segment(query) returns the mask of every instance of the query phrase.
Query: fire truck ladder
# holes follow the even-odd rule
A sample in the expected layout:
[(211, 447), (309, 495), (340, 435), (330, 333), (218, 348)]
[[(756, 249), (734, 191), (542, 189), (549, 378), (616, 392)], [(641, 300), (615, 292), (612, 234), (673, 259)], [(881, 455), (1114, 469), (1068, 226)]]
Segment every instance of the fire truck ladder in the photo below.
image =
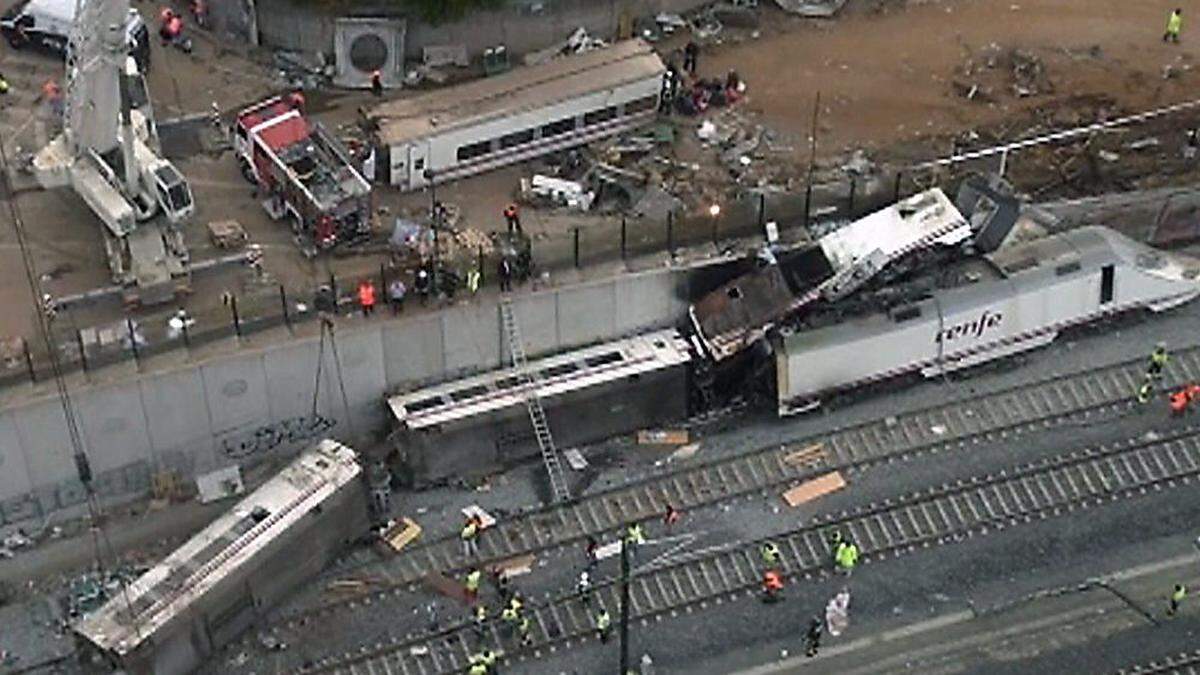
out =
[(508, 343), (514, 372), (521, 387), (527, 392), (524, 398), (528, 412), (549, 478), (553, 501), (560, 502), (568, 500), (570, 496), (565, 477), (538, 392), (536, 377), (528, 369), (526, 356), (519, 329), (509, 296), (503, 296), (500, 303), (501, 315), (504, 333)]

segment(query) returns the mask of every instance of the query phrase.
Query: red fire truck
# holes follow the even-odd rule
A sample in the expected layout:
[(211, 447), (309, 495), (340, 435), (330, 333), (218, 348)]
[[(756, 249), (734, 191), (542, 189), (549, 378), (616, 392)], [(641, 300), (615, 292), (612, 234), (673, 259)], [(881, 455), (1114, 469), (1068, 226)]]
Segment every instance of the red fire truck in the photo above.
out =
[(244, 175), (257, 186), (264, 207), (274, 220), (288, 219), (303, 250), (309, 255), (367, 236), (370, 230), (370, 185), (354, 164), (347, 149), (321, 125), (303, 116), (301, 99), (292, 96), (270, 98), (240, 112), (235, 123), (233, 144)]

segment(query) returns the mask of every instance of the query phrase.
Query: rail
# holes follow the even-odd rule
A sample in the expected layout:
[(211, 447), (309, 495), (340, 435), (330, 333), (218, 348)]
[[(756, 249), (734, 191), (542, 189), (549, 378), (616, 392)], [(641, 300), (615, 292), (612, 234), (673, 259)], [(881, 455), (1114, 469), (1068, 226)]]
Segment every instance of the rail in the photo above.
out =
[[(837, 529), (859, 545), (863, 565), (937, 547), (1085, 509), (1185, 485), (1200, 475), (1200, 428), (1192, 426), (1155, 440), (1137, 439), (1070, 452), (997, 472), (981, 475), (815, 519), (814, 523), (797, 529), (642, 571), (632, 575), (630, 619), (641, 620), (755, 594), (760, 585), (764, 568), (757, 551), (761, 542), (774, 541), (784, 554), (777, 566), (791, 583), (831, 575), (832, 549), (828, 534)], [(462, 672), (475, 648), (468, 636), (472, 625), (464, 623), (433, 634), (366, 649), (339, 659), (327, 659), (299, 672), (314, 673), (430, 675)], [(506, 656), (511, 658), (595, 635), (594, 612), (586, 610), (577, 593), (567, 593), (526, 609), (533, 624), (533, 644)], [(611, 578), (595, 585), (590, 607), (614, 610), (619, 604), (619, 581)], [(488, 627), (487, 641), (498, 649), (510, 642), (492, 622)]]
[(1123, 668), (1117, 671), (1117, 675), (1152, 675), (1160, 673), (1171, 673), (1175, 675), (1200, 675), (1200, 649), (1190, 652), (1183, 652), (1152, 661), (1146, 664)]
[[(360, 602), (384, 601), (391, 590), (413, 584), (432, 573), (463, 570), (470, 566), (494, 564), (526, 554), (564, 547), (607, 532), (619, 531), (629, 522), (644, 522), (662, 518), (667, 503), (685, 512), (750, 495), (787, 487), (830, 471), (852, 471), (938, 452), (964, 451), (985, 442), (1093, 419), (1102, 411), (1127, 412), (1136, 406), (1134, 395), (1146, 364), (1141, 358), (1062, 376), (1056, 376), (886, 418), (859, 423), (824, 434), (805, 437), (781, 446), (777, 444), (660, 474), (582, 498), (566, 505), (540, 509), (499, 521), (480, 536), (480, 557), (467, 560), (456, 537), (445, 536), (381, 561), (342, 561), (324, 579), (360, 574), (373, 580), (370, 591), (289, 613), (274, 623), (294, 627), (307, 623), (311, 618), (349, 608)], [(1176, 351), (1167, 367), (1168, 385), (1200, 380), (1200, 350), (1199, 346)]]

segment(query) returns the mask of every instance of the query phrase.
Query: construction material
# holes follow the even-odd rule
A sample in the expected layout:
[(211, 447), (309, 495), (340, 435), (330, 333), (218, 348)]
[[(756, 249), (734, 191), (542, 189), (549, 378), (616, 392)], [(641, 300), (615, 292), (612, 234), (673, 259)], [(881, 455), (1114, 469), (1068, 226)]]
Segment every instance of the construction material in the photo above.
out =
[(569, 466), (576, 471), (581, 471), (586, 469), (589, 465), (586, 459), (579, 450), (574, 448), (563, 451), (563, 456), (567, 461)]
[(689, 434), (687, 430), (643, 430), (638, 432), (637, 437), (637, 443), (640, 445), (680, 445), (688, 443), (689, 439)]
[(835, 471), (805, 482), (784, 492), (782, 496), (786, 503), (791, 507), (813, 500), (844, 488), (846, 483), (840, 472)]
[(823, 461), (825, 456), (823, 448), (823, 443), (814, 443), (784, 456), (783, 461), (790, 465), (799, 467), (813, 465)]
[(380, 533), (377, 549), (388, 555), (397, 553), (421, 536), (423, 530), (416, 522), (407, 517), (402, 517), (397, 521), (392, 523)]
[(210, 240), (217, 247), (222, 249), (239, 248), (248, 240), (248, 235), (237, 220), (223, 220), (208, 222), (208, 231)]
[(237, 464), (220, 469), (198, 476), (196, 482), (199, 498), (202, 503), (208, 503), (243, 493), (245, 489), (239, 466)]
[(485, 530), (496, 525), (496, 520), (493, 516), (477, 505), (472, 504), (460, 510), (465, 518), (478, 518), (480, 529)]
[(700, 448), (700, 444), (697, 442), (693, 442), (679, 447), (669, 456), (668, 461), (678, 461), (688, 459), (694, 456)]
[(533, 554), (525, 554), (496, 563), (493, 567), (503, 578), (511, 578), (531, 573), (535, 557)]

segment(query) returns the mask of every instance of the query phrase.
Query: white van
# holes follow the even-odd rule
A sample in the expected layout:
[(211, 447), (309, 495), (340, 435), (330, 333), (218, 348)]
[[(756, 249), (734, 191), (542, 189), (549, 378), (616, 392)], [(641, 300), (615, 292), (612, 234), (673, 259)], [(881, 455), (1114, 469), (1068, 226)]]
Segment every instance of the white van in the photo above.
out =
[[(65, 55), (71, 29), (75, 16), (77, 0), (20, 0), (0, 16), (0, 31), (15, 50), (31, 46), (42, 48), (61, 55)], [(138, 62), (139, 67), (144, 73), (149, 64), (149, 32), (143, 20), (137, 10), (131, 9), (126, 27), (126, 34), (131, 53)]]

